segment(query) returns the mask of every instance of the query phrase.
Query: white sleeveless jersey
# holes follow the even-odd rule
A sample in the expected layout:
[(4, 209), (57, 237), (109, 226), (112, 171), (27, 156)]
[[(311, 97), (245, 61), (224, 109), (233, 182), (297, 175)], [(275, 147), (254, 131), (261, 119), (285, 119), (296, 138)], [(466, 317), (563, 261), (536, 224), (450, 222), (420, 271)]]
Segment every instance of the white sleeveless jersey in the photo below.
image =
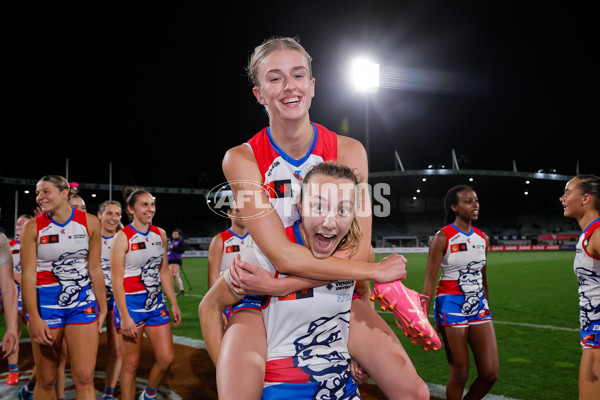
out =
[(233, 260), (249, 242), (249, 233), (247, 233), (242, 237), (238, 236), (229, 229), (227, 229), (219, 234), (222, 240), (223, 246), (222, 257), (220, 269), (220, 274), (230, 267)]
[(576, 249), (576, 253), (574, 261), (574, 271), (577, 277), (579, 285), (580, 311), (580, 321), (582, 329), (586, 329), (592, 322), (600, 320), (600, 259), (596, 258), (586, 251), (586, 247), (590, 237), (595, 232), (596, 235), (600, 234), (600, 218), (590, 224), (581, 234)]
[(446, 235), (447, 240), (445, 252), (440, 265), (441, 272), (440, 283), (438, 290), (438, 294), (462, 294), (476, 291), (483, 290), (481, 269), (486, 265), (486, 253), (487, 243), (484, 234), (479, 229), (472, 227), (471, 232), (467, 233), (461, 231), (453, 224), (449, 224), (441, 229)]
[[(60, 293), (57, 305), (53, 304), (56, 299), (49, 299), (40, 300), (40, 305), (51, 305), (60, 308), (68, 308), (85, 305), (95, 300), (88, 271), (89, 237), (87, 226), (86, 213), (79, 210), (73, 210), (71, 217), (63, 225), (52, 220), (47, 213), (36, 217), (37, 227), (37, 288), (52, 287), (60, 286)], [(80, 292), (87, 289), (87, 296), (84, 300), (75, 298), (75, 294)]]
[[(266, 330), (268, 347), (266, 382), (283, 382), (298, 381), (299, 376), (306, 381), (323, 381), (334, 378), (346, 369), (350, 358), (347, 346), (351, 304), (355, 281), (340, 281), (319, 287), (300, 291), (283, 297), (271, 297), (263, 306), (263, 318)], [(262, 253), (257, 249), (257, 255), (262, 267), (278, 278), (283, 278), (287, 275), (280, 275)], [(291, 240), (302, 245), (302, 241), (297, 224), (286, 229)]]
[(108, 237), (102, 236), (101, 264), (103, 272), (107, 298), (113, 298), (112, 283), (110, 264), (110, 254), (111, 248), (115, 235)]
[(337, 159), (337, 135), (319, 124), (313, 124), (314, 130), (313, 142), (305, 155), (299, 159), (295, 159), (286, 154), (272, 139), (269, 127), (265, 128), (246, 143), (252, 149), (262, 176), (264, 189), (270, 199), (272, 205), (279, 215), (285, 227), (291, 226), (300, 218), (297, 208), (296, 202), (299, 198), (301, 184), (304, 176), (313, 166), (320, 163)]
[(19, 239), (15, 239), (9, 242), (11, 250), (12, 257), (13, 263), (13, 269), (14, 273), (21, 273), (20, 254), (21, 245)]
[(126, 235), (128, 242), (128, 248), (125, 261), (124, 282), (124, 289), (126, 294), (134, 294), (145, 293), (151, 296), (160, 295), (161, 291), (160, 270), (164, 255), (162, 237), (158, 227), (151, 225), (146, 233), (136, 231), (131, 224), (123, 228), (122, 232)]

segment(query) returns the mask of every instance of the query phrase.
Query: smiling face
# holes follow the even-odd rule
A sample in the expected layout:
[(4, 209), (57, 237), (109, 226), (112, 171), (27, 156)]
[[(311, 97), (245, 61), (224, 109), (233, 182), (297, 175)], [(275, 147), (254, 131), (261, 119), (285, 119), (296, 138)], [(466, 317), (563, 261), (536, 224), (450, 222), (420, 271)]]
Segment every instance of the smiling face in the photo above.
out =
[(115, 204), (110, 204), (105, 207), (104, 211), (100, 214), (98, 214), (101, 224), (102, 230), (110, 235), (114, 235), (117, 231), (121, 218), (122, 212), (121, 207)]
[(341, 241), (350, 229), (356, 213), (356, 184), (349, 179), (333, 177), (320, 174), (316, 174), (311, 177), (310, 182), (305, 182), (302, 191), (302, 202), (298, 205), (302, 218), (302, 228), (306, 244), (316, 258), (325, 258), (334, 253)]
[(134, 216), (134, 221), (137, 221), (143, 224), (150, 224), (152, 220), (155, 213), (155, 201), (153, 197), (148, 193), (143, 193), (138, 195), (133, 207), (128, 206), (128, 210), (130, 214)]
[(297, 120), (307, 116), (314, 93), (315, 80), (311, 77), (309, 61), (298, 51), (286, 49), (280, 49), (272, 52), (263, 59), (258, 70), (258, 78), (259, 84), (253, 88), (253, 92), (259, 103), (267, 107), (271, 119), (290, 120)]
[(68, 198), (68, 189), (61, 190), (51, 182), (42, 180), (36, 184), (36, 203), (39, 205), (43, 212), (52, 212), (60, 207)]
[(457, 203), (451, 207), (455, 212), (458, 218), (460, 218), (466, 221), (474, 221), (478, 219), (479, 213), (479, 201), (476, 192), (472, 189), (465, 189), (457, 193)]

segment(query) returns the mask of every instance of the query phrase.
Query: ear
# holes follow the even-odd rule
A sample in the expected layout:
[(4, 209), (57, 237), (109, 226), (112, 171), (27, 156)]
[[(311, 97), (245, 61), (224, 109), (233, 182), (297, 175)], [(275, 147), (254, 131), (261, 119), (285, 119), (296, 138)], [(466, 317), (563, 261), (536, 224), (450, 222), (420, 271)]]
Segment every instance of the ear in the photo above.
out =
[(254, 86), (252, 90), (253, 93), (259, 104), (264, 105), (262, 106), (266, 105), (266, 103), (260, 89), (256, 86)]

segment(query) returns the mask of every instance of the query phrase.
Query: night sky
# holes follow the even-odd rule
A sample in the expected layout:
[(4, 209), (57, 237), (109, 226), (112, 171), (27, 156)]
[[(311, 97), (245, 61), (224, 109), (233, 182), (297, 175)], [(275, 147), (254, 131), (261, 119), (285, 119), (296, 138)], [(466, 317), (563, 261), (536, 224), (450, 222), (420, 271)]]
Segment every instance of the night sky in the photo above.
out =
[(220, 163), (225, 150), (243, 142), (269, 123), (266, 115), (254, 99), (244, 68), (254, 47), (270, 36), (297, 36), (313, 58), (316, 93), (310, 113), (312, 120), (359, 140), (365, 141), (365, 95), (354, 91), (346, 78), (350, 61), (355, 55), (368, 54), (381, 64), (382, 72), (397, 72), (398, 82), (369, 95), (370, 162), (372, 171), (394, 170), (394, 149), (407, 169), (425, 169), (430, 163), (451, 166), (451, 152), (454, 148), (462, 168), (512, 170), (514, 160), (519, 170), (533, 172), (541, 168), (556, 168), (559, 173), (573, 176), (578, 159), (581, 172), (600, 173), (596, 120), (599, 63), (593, 61), (597, 35), (592, 29), (592, 13), (588, 5), (544, 4), (536, 6), (519, 2), (459, 1), (277, 1), (253, 2), (185, 5), (133, 3), (75, 2), (69, 6), (46, 3), (40, 7), (16, 9), (4, 17), (12, 21), (5, 60), (8, 65), (9, 101), (6, 117), (17, 121), (2, 135), (9, 140), (0, 168), (0, 176), (36, 179), (48, 173), (64, 174), (68, 157), (70, 179), (80, 182), (107, 182), (108, 164), (112, 163), (114, 184), (208, 188), (223, 181)]

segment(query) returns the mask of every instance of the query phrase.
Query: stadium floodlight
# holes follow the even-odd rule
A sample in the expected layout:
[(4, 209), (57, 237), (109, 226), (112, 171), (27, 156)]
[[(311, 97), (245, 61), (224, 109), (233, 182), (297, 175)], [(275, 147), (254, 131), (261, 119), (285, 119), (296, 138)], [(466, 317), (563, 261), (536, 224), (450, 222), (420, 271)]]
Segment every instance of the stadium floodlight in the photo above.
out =
[(357, 91), (366, 92), (376, 92), (380, 86), (379, 79), (379, 64), (370, 61), (364, 58), (358, 58), (353, 61), (351, 68), (351, 79), (354, 86)]

